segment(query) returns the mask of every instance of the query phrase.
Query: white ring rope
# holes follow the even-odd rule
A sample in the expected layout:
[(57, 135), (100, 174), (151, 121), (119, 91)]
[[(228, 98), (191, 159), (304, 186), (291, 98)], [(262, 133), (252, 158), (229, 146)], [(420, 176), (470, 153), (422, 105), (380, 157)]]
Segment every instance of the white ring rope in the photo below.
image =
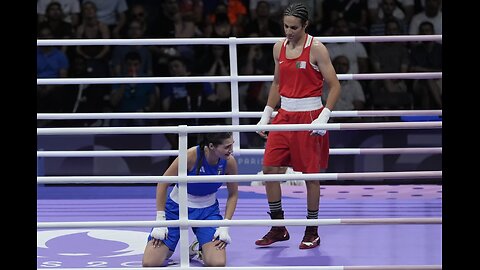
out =
[[(243, 112), (183, 112), (145, 112), (123, 113), (37, 113), (37, 119), (42, 120), (85, 119), (176, 119), (207, 118), (229, 118), (237, 116), (241, 118), (260, 118), (263, 112), (249, 112), (245, 111)], [(364, 111), (332, 111), (330, 117), (365, 117), (406, 116), (442, 116), (442, 110), (366, 110)], [(276, 116), (277, 112), (273, 112), (272, 117)]]
[[(273, 81), (273, 75), (233, 75), (231, 76), (205, 76), (161, 77), (125, 77), (103, 78), (45, 78), (37, 79), (37, 85), (57, 85), (80, 84), (120, 84), (143, 83), (187, 83), (210, 82), (241, 82), (264, 81)], [(408, 73), (389, 73), (343, 74), (337, 74), (338, 80), (362, 80), (385, 79), (437, 79), (442, 78), (442, 72), (412, 72)]]
[[(431, 122), (385, 122), (363, 123), (342, 123), (320, 124), (301, 124), (255, 125), (228, 125), (222, 126), (222, 130), (226, 132), (240, 131), (242, 132), (265, 131), (280, 131), (293, 130), (297, 131), (302, 130), (306, 131), (315, 129), (336, 130), (357, 130), (380, 129), (423, 129), (442, 128), (442, 121), (435, 121)], [(110, 127), (88, 127), (66, 128), (37, 128), (37, 135), (63, 135), (108, 134), (145, 134), (168, 133), (213, 133), (218, 132), (218, 126), (182, 126), (160, 126)]]
[[(368, 155), (370, 154), (375, 155), (380, 154), (384, 155), (391, 154), (442, 154), (442, 147), (418, 147), (416, 148), (337, 148), (332, 148), (328, 151), (330, 155)], [(241, 153), (239, 155), (245, 154), (264, 155), (264, 149), (241, 149), (236, 151)]]
[[(283, 39), (285, 37), (277, 37), (267, 38), (263, 37), (245, 38), (230, 37), (228, 38), (179, 38), (169, 39), (165, 38), (149, 39), (41, 39), (37, 40), (37, 46), (73, 46), (77, 45), (81, 46), (86, 45), (202, 45), (207, 44), (211, 45), (248, 44), (271, 44)], [(400, 35), (396, 36), (337, 36), (315, 37), (315, 39), (325, 43), (352, 42), (407, 42), (430, 41), (442, 41), (442, 35)]]
[(400, 172), (371, 172), (349, 173), (322, 173), (300, 174), (273, 174), (251, 175), (208, 175), (180, 176), (88, 176), (41, 176), (37, 177), (37, 183), (42, 184), (80, 184), (87, 183), (91, 184), (122, 183), (153, 183), (164, 182), (173, 183), (202, 182), (206, 183), (213, 182), (240, 182), (263, 181), (279, 181), (298, 180), (299, 178), (303, 180), (369, 180), (392, 179), (432, 178), (442, 178), (442, 171), (402, 171)]
[(407, 218), (355, 218), (333, 219), (294, 219), (272, 220), (268, 219), (244, 220), (178, 220), (156, 221), (100, 221), (78, 222), (37, 222), (37, 228), (90, 228), (113, 227), (187, 227), (185, 228), (194, 227), (229, 226), (313, 226), (336, 225), (367, 225), (390, 224), (442, 224), (442, 218), (435, 217)]
[[(231, 37), (229, 38), (195, 38), (173, 39), (75, 39), (37, 40), (37, 46), (54, 46), (63, 45), (67, 46), (78, 45), (189, 45), (212, 44), (226, 44), (224, 45), (274, 43), (282, 38), (241, 38)], [(190, 83), (201, 82), (238, 82), (261, 81), (272, 81), (274, 76), (238, 76), (236, 72), (232, 72), (234, 76), (203, 76), (181, 77), (158, 77), (134, 78), (130, 77), (102, 78), (69, 78), (37, 79), (37, 85), (47, 84), (51, 85), (56, 84), (112, 84), (117, 83), (121, 84), (136, 83), (157, 83), (180, 82)], [(317, 39), (323, 42), (391, 42), (418, 41), (442, 41), (442, 35), (406, 35), (402, 36), (366, 36), (326, 37), (317, 37)], [(338, 80), (360, 80), (383, 79), (427, 79), (442, 78), (442, 72), (422, 72), (420, 73), (385, 73), (363, 74), (337, 74)], [(236, 47), (231, 45), (230, 52), (230, 58), (236, 59)], [(231, 67), (236, 68), (231, 62)]]
[(37, 157), (128, 157), (149, 156), (153, 157), (160, 156), (178, 156), (179, 150), (121, 150), (105, 151), (100, 151), (37, 151)]
[[(88, 151), (84, 150), (82, 151), (37, 151), (37, 157), (131, 157), (148, 156), (152, 157), (167, 156), (177, 156), (180, 150), (104, 150)], [(345, 148), (335, 149), (333, 148), (329, 150), (329, 155), (350, 155), (387, 154), (442, 154), (442, 147), (422, 147), (420, 148)], [(252, 155), (264, 155), (264, 149), (242, 149), (235, 151), (235, 155), (249, 154)]]
[[(221, 270), (438, 270), (442, 269), (442, 265), (375, 265), (353, 266), (258, 266), (250, 267), (246, 266), (242, 267), (203, 267), (183, 266), (179, 266), (169, 267), (148, 267), (149, 270)], [(130, 267), (126, 268), (95, 268), (90, 267), (86, 268), (53, 268), (59, 270), (106, 270), (104, 269), (113, 270), (143, 270), (146, 268), (134, 268)], [(36, 268), (39, 269), (46, 269), (44, 268)]]

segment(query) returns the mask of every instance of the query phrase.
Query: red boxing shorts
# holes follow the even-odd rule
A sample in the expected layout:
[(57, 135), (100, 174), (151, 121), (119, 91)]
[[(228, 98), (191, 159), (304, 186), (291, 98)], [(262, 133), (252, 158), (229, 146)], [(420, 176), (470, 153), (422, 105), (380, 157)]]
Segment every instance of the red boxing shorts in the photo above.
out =
[[(321, 169), (326, 169), (328, 165), (329, 153), (329, 134), (328, 130), (324, 136), (314, 136), (310, 135), (311, 131), (270, 131), (266, 142), (263, 166), (285, 167), (284, 166), (292, 167), (294, 171), (305, 173), (319, 173)], [(280, 109), (271, 124), (310, 124), (313, 120), (317, 118), (324, 107), (311, 111), (297, 111), (293, 112)]]

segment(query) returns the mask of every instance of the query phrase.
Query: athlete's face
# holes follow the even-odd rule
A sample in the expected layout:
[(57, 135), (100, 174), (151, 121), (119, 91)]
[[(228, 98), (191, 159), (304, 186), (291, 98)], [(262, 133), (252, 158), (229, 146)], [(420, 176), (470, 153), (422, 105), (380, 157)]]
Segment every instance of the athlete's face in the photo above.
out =
[(289, 41), (296, 41), (300, 39), (305, 33), (305, 29), (306, 25), (302, 27), (301, 19), (294, 16), (284, 16), (283, 23), (284, 21), (284, 29), (286, 37)]
[(214, 146), (213, 150), (218, 157), (222, 159), (229, 159), (231, 156), (233, 152), (233, 147), (234, 141), (232, 137), (229, 138), (224, 140), (223, 143), (216, 146)]

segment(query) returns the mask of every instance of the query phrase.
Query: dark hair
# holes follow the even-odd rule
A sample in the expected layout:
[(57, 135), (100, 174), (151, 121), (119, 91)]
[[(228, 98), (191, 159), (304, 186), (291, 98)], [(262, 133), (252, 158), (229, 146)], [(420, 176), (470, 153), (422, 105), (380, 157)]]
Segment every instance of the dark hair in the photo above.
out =
[(263, 1), (258, 1), (256, 7), (257, 9), (260, 5), (264, 5), (268, 6), (269, 9), (270, 7), (270, 3), (266, 1), (262, 0)]
[(170, 63), (174, 61), (178, 61), (182, 63), (182, 64), (186, 66), (186, 61), (183, 57), (179, 56), (172, 56), (168, 58), (168, 63)]
[(45, 12), (47, 12), (48, 13), (53, 6), (57, 6), (63, 13), (63, 9), (60, 3), (58, 2), (50, 2), (46, 7)]
[(434, 24), (429, 21), (424, 21), (420, 23), (419, 27), (418, 31), (419, 30), (424, 26), (430, 26), (433, 31), (434, 29)]
[(222, 144), (224, 140), (229, 138), (232, 136), (232, 132), (218, 132), (216, 133), (207, 133), (203, 135), (199, 145), (201, 151), (200, 152), (201, 156), (197, 165), (196, 175), (197, 174), (198, 176), (204, 157), (204, 153), (203, 148), (211, 143), (215, 146)]
[(138, 52), (134, 51), (132, 51), (128, 52), (125, 56), (125, 61), (133, 61), (137, 60), (141, 62), (141, 56)]
[(223, 23), (228, 24), (230, 24), (230, 22), (227, 14), (225, 13), (217, 13), (215, 16), (215, 25), (218, 25)]
[(304, 4), (300, 3), (293, 3), (286, 7), (286, 8), (284, 12), (284, 16), (293, 16), (298, 18), (301, 19), (302, 25), (305, 25), (306, 21), (310, 20), (309, 19), (309, 16), (307, 7)]

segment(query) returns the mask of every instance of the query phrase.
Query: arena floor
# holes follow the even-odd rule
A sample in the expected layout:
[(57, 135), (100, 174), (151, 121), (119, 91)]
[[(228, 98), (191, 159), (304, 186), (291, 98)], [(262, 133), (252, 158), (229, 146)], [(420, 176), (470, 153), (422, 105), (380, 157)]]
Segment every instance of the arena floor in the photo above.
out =
[[(227, 266), (342, 266), (365, 265), (442, 265), (442, 224), (397, 224), (395, 225), (330, 225), (318, 227), (321, 240), (320, 247), (308, 250), (299, 250), (298, 245), (303, 235), (304, 226), (289, 226), (290, 241), (276, 243), (269, 247), (258, 247), (253, 243), (268, 231), (269, 227), (230, 227), (230, 233), (233, 242), (227, 249)], [(150, 228), (39, 229), (37, 233), (37, 268), (99, 268), (140, 267), (142, 255)], [(155, 216), (155, 186), (45, 186), (39, 185), (37, 191), (37, 222), (89, 221), (132, 221), (153, 220)], [(442, 185), (376, 185), (356, 186), (322, 186), (319, 218), (442, 217)], [(240, 186), (240, 192), (235, 219), (268, 219), (268, 207), (263, 186)], [(283, 207), (287, 219), (304, 219), (306, 215), (306, 194), (304, 186), (283, 186)], [(218, 197), (223, 211), (227, 193), (226, 189), (222, 188)], [(179, 245), (170, 262), (173, 265), (179, 265)], [(200, 266), (199, 262), (191, 261), (191, 266)]]

